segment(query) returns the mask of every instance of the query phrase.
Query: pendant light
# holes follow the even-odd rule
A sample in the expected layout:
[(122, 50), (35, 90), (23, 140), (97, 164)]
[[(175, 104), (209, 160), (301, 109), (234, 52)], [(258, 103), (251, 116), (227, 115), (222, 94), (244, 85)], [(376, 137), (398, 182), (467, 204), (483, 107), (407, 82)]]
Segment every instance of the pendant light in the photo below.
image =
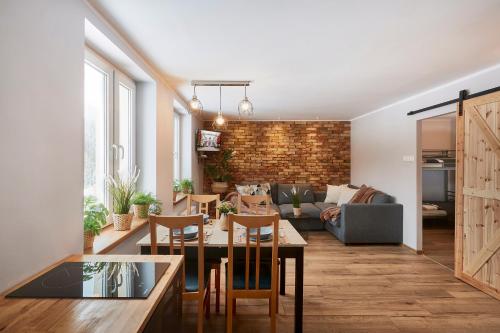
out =
[(238, 107), (238, 111), (241, 118), (241, 116), (247, 117), (250, 117), (254, 115), (253, 107), (252, 103), (248, 100), (246, 92), (247, 85), (245, 85), (244, 88), (245, 92), (245, 96), (243, 100), (239, 103)]
[(203, 106), (200, 100), (197, 98), (196, 93), (196, 85), (194, 85), (193, 96), (190, 102), (189, 103), (190, 107), (193, 112), (196, 112), (200, 115), (203, 110)]
[(227, 126), (227, 122), (223, 116), (222, 114), (221, 99), (221, 85), (219, 85), (219, 110), (215, 119), (213, 123), (213, 127), (216, 128), (220, 128), (218, 129), (224, 128)]

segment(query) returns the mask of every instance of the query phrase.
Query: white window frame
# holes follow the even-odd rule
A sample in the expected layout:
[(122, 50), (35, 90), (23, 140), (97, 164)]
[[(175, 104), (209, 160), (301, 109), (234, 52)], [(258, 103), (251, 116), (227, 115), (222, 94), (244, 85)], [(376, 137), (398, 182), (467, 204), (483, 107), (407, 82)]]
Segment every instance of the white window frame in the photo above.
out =
[[(130, 137), (130, 147), (129, 170), (133, 171), (136, 164), (136, 86), (134, 81), (129, 77), (120, 71), (118, 68), (89, 48), (85, 48), (85, 54), (84, 63), (89, 65), (106, 74), (107, 78), (106, 101), (107, 99), (106, 110), (105, 127), (106, 131), (105, 138), (106, 143), (105, 156), (107, 163), (105, 167), (106, 175), (117, 176), (118, 164), (114, 162), (120, 155), (120, 151), (117, 147), (119, 140), (119, 129), (116, 127), (119, 126), (119, 84), (121, 83), (132, 91), (131, 103), (132, 107), (129, 115), (131, 120), (129, 130), (132, 135)], [(112, 199), (108, 191), (105, 191), (105, 206), (112, 212)]]
[[(182, 117), (184, 116), (180, 113), (174, 110), (173, 117), (173, 176), (174, 180), (181, 180), (183, 176), (182, 167), (181, 145), (182, 139)], [(177, 132), (176, 130), (177, 127)]]

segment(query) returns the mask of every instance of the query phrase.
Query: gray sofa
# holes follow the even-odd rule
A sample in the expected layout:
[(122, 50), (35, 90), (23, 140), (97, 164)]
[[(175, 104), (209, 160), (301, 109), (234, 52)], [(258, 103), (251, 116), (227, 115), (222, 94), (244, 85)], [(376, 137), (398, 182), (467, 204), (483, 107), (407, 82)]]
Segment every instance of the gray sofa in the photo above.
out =
[[(300, 231), (326, 230), (332, 233), (341, 241), (346, 244), (367, 243), (402, 243), (402, 235), (403, 206), (394, 202), (394, 198), (386, 194), (376, 194), (370, 204), (345, 204), (341, 206), (341, 216), (333, 221), (321, 222), (320, 215), (323, 210), (336, 205), (324, 202), (327, 192), (314, 192), (310, 184), (271, 184), (271, 195), (274, 209), (279, 212), (281, 217), (290, 221), (295, 228)], [(299, 190), (302, 211), (307, 217), (297, 219), (293, 217), (290, 190), (295, 185)]]

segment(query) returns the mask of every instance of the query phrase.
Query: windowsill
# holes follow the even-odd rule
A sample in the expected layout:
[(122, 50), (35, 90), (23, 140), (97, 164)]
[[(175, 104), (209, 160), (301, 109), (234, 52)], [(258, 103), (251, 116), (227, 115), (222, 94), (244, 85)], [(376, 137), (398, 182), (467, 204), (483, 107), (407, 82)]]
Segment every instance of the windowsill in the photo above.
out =
[(173, 203), (174, 206), (180, 203), (186, 199), (187, 198), (187, 194), (183, 193), (178, 193), (176, 199)]
[(145, 225), (149, 222), (147, 218), (143, 219), (135, 218), (134, 216), (130, 230), (122, 231), (115, 231), (112, 224), (104, 227), (100, 235), (96, 236), (94, 240), (93, 247), (84, 250), (84, 254), (104, 254), (110, 251), (125, 240), (130, 237), (138, 231)]

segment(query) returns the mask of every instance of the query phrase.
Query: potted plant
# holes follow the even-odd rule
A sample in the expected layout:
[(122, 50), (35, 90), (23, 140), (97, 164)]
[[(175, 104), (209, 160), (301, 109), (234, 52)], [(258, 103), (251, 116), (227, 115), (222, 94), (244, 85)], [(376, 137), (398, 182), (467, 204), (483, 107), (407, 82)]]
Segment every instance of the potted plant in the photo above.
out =
[(162, 203), (160, 200), (156, 199), (155, 198), (155, 202), (152, 203), (149, 208), (149, 214), (158, 215), (160, 215), (162, 212)]
[(106, 218), (108, 214), (108, 210), (106, 208), (103, 204), (98, 202), (96, 198), (92, 196), (86, 196), (84, 199), (84, 217), (83, 221), (84, 225), (84, 249), (91, 248), (93, 244), (95, 236), (100, 234), (102, 226), (106, 224)]
[(228, 230), (227, 214), (232, 213), (237, 213), (237, 210), (235, 206), (229, 201), (223, 201), (215, 208), (219, 211), (220, 217), (220, 221), (221, 229), (224, 230)]
[[(300, 188), (296, 188), (294, 185), (290, 191), (292, 204), (293, 210), (293, 215), (297, 217), (301, 215), (301, 210), (300, 203), (301, 205), (299, 193)], [(284, 192), (283, 191), (283, 195), (285, 195), (288, 199), (288, 194)], [(309, 190), (305, 190), (307, 191), (303, 191), (305, 196)]]
[(220, 194), (227, 192), (228, 187), (228, 183), (231, 179), (229, 162), (234, 156), (233, 150), (229, 149), (224, 149), (226, 150), (221, 151), (216, 158), (214, 163), (206, 165), (205, 169), (208, 176), (212, 180), (211, 188), (213, 193)]
[(130, 230), (132, 220), (132, 216), (129, 212), (132, 204), (132, 197), (135, 193), (136, 185), (140, 172), (136, 168), (131, 176), (126, 180), (121, 179), (119, 175), (114, 178), (109, 176), (107, 181), (109, 190), (113, 201), (113, 213), (112, 217), (115, 231)]
[(193, 192), (193, 182), (191, 179), (185, 178), (180, 181), (180, 187), (183, 193), (185, 194), (189, 194)]
[(134, 215), (139, 218), (147, 218), (150, 206), (151, 205), (155, 203), (157, 201), (155, 197), (150, 193), (137, 192), (133, 195), (132, 200)]
[(179, 180), (174, 180), (173, 187), (173, 200), (175, 203), (177, 196), (177, 195), (180, 191), (181, 193), (182, 188)]

